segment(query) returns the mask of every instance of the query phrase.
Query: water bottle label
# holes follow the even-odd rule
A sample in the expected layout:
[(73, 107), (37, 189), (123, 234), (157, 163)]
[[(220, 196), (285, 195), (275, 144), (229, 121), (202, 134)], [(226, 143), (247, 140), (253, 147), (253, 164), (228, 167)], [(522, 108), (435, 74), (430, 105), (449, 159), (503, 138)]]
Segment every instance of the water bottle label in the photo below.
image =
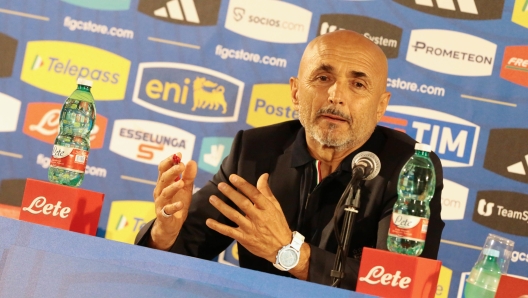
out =
[(389, 232), (389, 236), (403, 238), (408, 240), (421, 241), (421, 242), (425, 241), (427, 230), (429, 220), (425, 218), (410, 215), (406, 215), (398, 213), (392, 213), (392, 219), (390, 225)]
[(85, 172), (86, 165), (89, 152), (84, 150), (70, 147), (66, 147), (58, 145), (54, 145), (51, 159), (50, 164), (51, 167), (66, 169), (74, 172), (83, 173)]

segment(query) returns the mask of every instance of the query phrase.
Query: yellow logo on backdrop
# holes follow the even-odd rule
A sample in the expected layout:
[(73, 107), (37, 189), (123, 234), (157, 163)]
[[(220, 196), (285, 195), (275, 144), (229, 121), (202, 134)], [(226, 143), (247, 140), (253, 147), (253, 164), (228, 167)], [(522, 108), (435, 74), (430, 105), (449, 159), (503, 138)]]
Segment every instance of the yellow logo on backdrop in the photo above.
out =
[(108, 51), (91, 46), (76, 43), (61, 41), (29, 41), (27, 45), (21, 73), (21, 80), (31, 85), (49, 92), (65, 96), (70, 95), (75, 88), (77, 78), (82, 77), (93, 81), (92, 93), (96, 100), (124, 100), (130, 67), (130, 61), (120, 56)]
[(257, 84), (253, 86), (246, 123), (254, 127), (259, 127), (291, 120), (298, 119), (298, 112), (294, 110), (294, 107), (291, 101), (290, 90), (290, 84)]
[(133, 244), (137, 234), (143, 225), (155, 218), (154, 202), (140, 201), (114, 201), (111, 205), (105, 238), (112, 240)]
[(516, 0), (515, 3), (512, 16), (512, 22), (513, 22), (522, 26), (528, 28), (528, 0)]
[(238, 261), (239, 261), (238, 246), (238, 242), (235, 242), (235, 243), (232, 248), (231, 251), (231, 253), (234, 259)]
[(452, 270), (446, 267), (442, 266), (441, 265), (441, 270), (439, 276), (435, 298), (448, 298), (448, 294), (449, 292), (452, 275)]

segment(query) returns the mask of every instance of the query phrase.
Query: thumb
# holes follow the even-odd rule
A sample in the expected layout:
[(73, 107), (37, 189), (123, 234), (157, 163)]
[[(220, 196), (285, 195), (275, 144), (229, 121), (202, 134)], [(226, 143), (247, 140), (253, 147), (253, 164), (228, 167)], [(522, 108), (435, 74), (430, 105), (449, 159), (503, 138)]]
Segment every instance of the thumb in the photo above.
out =
[(268, 183), (269, 175), (268, 173), (263, 173), (259, 178), (256, 186), (257, 188), (264, 196), (269, 197), (273, 196), (273, 195), (270, 188)]
[(197, 165), (195, 161), (191, 160), (185, 165), (185, 169), (182, 174), (182, 179), (185, 184), (184, 188), (185, 187), (192, 187), (195, 178), (197, 174)]
[(269, 186), (269, 174), (267, 173), (263, 173), (259, 178), (256, 185), (257, 189), (279, 210), (282, 210), (279, 203), (275, 197), (274, 196)]

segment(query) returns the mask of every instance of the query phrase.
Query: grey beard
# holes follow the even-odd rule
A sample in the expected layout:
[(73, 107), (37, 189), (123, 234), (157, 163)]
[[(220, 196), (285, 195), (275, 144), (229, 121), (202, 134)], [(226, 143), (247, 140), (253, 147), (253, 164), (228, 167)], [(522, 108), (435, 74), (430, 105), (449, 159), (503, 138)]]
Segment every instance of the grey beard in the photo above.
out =
[[(325, 146), (329, 147), (334, 148), (334, 150), (338, 152), (343, 151), (350, 147), (350, 143), (351, 144), (353, 140), (349, 138), (344, 140), (344, 142), (340, 142), (334, 138), (330, 138), (327, 134), (327, 136), (322, 135), (319, 131), (315, 131), (311, 128), (308, 132), (311, 137), (322, 145)], [(331, 126), (330, 131), (332, 128)]]
[[(312, 123), (305, 123), (304, 117), (300, 116), (299, 119), (301, 123), (305, 128), (305, 131), (315, 140), (322, 145), (328, 147), (333, 148), (338, 152), (348, 149), (355, 140), (352, 138), (347, 138), (344, 140), (338, 140), (334, 137), (335, 138), (330, 137), (332, 130), (336, 128), (336, 126), (331, 124), (327, 131), (324, 131)], [(345, 119), (350, 120), (350, 117), (349, 117), (338, 110), (334, 107), (330, 106), (328, 107), (324, 107), (318, 110), (317, 116), (321, 115), (325, 113), (336, 115)]]

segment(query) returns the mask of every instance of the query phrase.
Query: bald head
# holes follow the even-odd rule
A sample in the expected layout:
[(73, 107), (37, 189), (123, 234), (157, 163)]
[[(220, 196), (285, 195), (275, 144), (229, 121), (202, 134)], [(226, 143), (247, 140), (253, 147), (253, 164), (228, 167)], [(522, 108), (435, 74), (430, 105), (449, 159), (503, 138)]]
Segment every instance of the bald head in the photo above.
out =
[(371, 75), (378, 77), (377, 80), (381, 83), (384, 91), (388, 73), (388, 65), (386, 56), (382, 50), (370, 40), (362, 35), (356, 32), (348, 30), (339, 30), (316, 37), (308, 44), (301, 59), (297, 76), (301, 77), (312, 66), (314, 62), (326, 56), (344, 60), (345, 61), (352, 57), (359, 55), (368, 62), (369, 66), (372, 70)]
[(383, 115), (390, 99), (390, 93), (386, 91), (388, 67), (386, 56), (380, 48), (362, 35), (352, 31), (340, 30), (317, 37), (308, 44), (300, 62), (298, 76), (290, 78), (291, 93), (293, 105), (299, 112), (299, 118), (307, 133), (307, 139), (308, 147), (313, 151), (326, 152), (327, 148), (347, 154), (358, 148), (367, 141)]

